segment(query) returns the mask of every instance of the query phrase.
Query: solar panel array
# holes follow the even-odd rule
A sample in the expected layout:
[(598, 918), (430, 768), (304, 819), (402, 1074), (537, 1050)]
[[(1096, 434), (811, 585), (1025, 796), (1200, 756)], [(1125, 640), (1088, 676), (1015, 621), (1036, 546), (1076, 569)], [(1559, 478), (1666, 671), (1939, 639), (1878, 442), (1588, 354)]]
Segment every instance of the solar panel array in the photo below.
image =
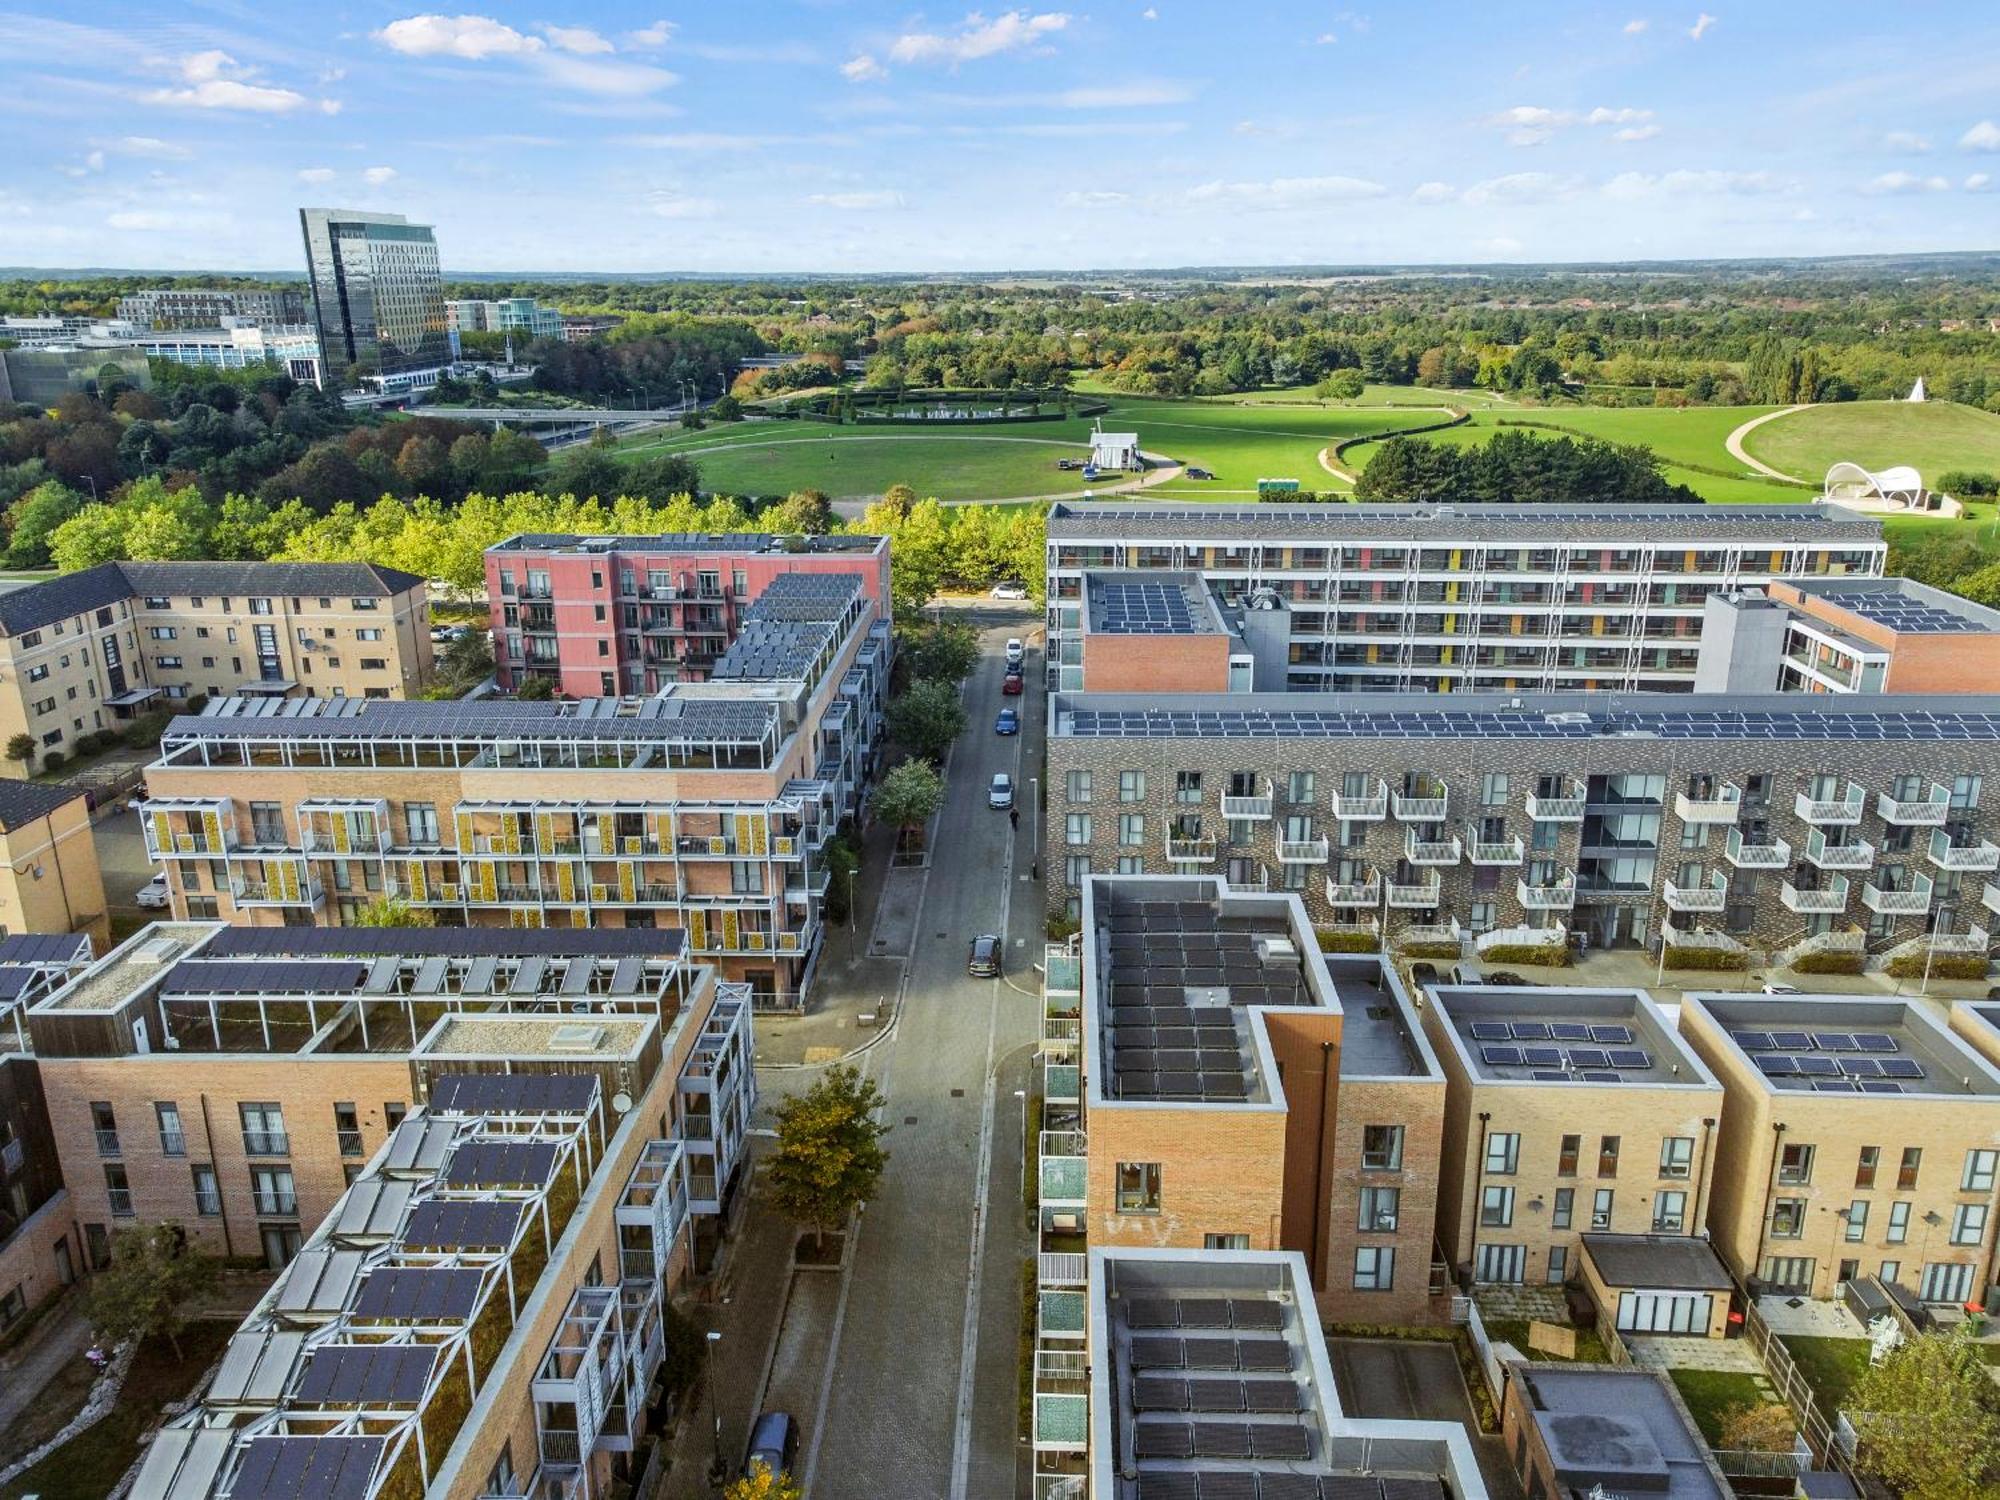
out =
[[(600, 699), (539, 705), (512, 701), (432, 703), (414, 700), (324, 699), (223, 700), (200, 715), (176, 717), (168, 727), (165, 740), (232, 739), (263, 741), (310, 739), (366, 740), (417, 739), (471, 742), (501, 741), (760, 742), (777, 722), (777, 704), (745, 699), (668, 697), (641, 699)], [(243, 706), (253, 703), (320, 706), (309, 710), (258, 712)]]
[(1825, 1092), (1892, 1094), (1904, 1093), (1906, 1084), (1920, 1084), (1927, 1076), (1921, 1062), (1903, 1055), (1897, 1038), (1885, 1032), (1811, 1031), (1793, 1028), (1731, 1030), (1731, 1035), (1765, 1077), (1780, 1081), (1779, 1086)]
[(513, 1201), (429, 1199), (415, 1205), (398, 1238), (399, 1245), (413, 1249), (441, 1251), (504, 1250), (511, 1246), (524, 1207)]
[(1448, 1500), (1441, 1480), (1425, 1476), (1378, 1476), (1351, 1474), (1316, 1474), (1287, 1471), (1156, 1469), (1139, 1473), (1138, 1500)]
[(1057, 733), (1071, 738), (1400, 739), (1579, 739), (1640, 736), (1670, 740), (1899, 742), (1945, 740), (1988, 741), (2000, 738), (2000, 714), (1975, 711), (1891, 711), (1865, 704), (1851, 710), (1845, 703), (1835, 708), (1797, 710), (1656, 709), (1578, 714), (1496, 710), (1454, 712), (1436, 708), (1376, 711), (1304, 708), (1264, 709), (1187, 706), (1140, 709), (1070, 708), (1060, 715)]
[(483, 1272), (473, 1268), (388, 1266), (375, 1270), (362, 1279), (353, 1309), (355, 1318), (362, 1321), (437, 1324), (463, 1322), (471, 1317), (476, 1307)]
[(683, 949), (685, 934), (677, 929), (546, 928), (542, 929), (476, 928), (250, 927), (232, 925), (219, 930), (200, 951), (206, 957), (420, 956), (433, 955), (455, 958), (485, 956), (673, 956)]
[(849, 603), (862, 590), (862, 580), (857, 573), (800, 572), (779, 575), (771, 580), (744, 612), (745, 621), (837, 621), (842, 618)]
[(436, 1345), (330, 1344), (318, 1347), (309, 1355), (294, 1399), (303, 1406), (351, 1406), (378, 1407), (415, 1405), (423, 1397), (438, 1355)]
[(1907, 594), (1891, 585), (1877, 589), (1839, 590), (1820, 596), (1840, 607), (1900, 633), (1916, 634), (1984, 633), (1990, 628), (1974, 619)]
[(1496, 1068), (1527, 1068), (1535, 1080), (1604, 1083), (1635, 1081), (1630, 1075), (1649, 1073), (1655, 1062), (1649, 1050), (1635, 1045), (1633, 1029), (1625, 1024), (1576, 1021), (1521, 1020), (1517, 1021), (1472, 1021), (1467, 1029), (1485, 1066)]
[(387, 1441), (377, 1436), (265, 1436), (251, 1438), (230, 1487), (231, 1500), (362, 1500), (373, 1490), (375, 1472)]
[(174, 965), (159, 985), (161, 995), (346, 995), (358, 990), (367, 976), (368, 966), (355, 960), (242, 962), (192, 957)]
[(65, 965), (78, 962), (88, 962), (92, 955), (89, 937), (75, 934), (50, 934), (20, 933), (0, 937), (0, 965)]
[(558, 1147), (554, 1142), (491, 1139), (464, 1142), (453, 1152), (443, 1180), (451, 1188), (543, 1187), (549, 1183), (557, 1163)]
[(599, 1079), (592, 1073), (564, 1074), (538, 1073), (456, 1074), (440, 1077), (433, 1086), (430, 1101), (433, 1112), (486, 1116), (530, 1114), (584, 1114), (594, 1107), (600, 1092)]
[(1197, 616), (1195, 602), (1189, 597), (1187, 585), (1181, 582), (1106, 582), (1093, 579), (1089, 590), (1091, 631), (1102, 634), (1191, 634), (1204, 624)]

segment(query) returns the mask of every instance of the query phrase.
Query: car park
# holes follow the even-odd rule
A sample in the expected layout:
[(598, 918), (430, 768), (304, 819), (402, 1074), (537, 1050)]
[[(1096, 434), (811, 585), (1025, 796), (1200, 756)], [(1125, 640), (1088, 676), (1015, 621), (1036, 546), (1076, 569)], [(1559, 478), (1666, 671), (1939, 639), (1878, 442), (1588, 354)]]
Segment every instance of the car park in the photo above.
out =
[(1003, 736), (1011, 736), (1019, 733), (1019, 716), (1015, 709), (1008, 707), (1001, 710), (996, 719), (995, 726), (995, 734)]
[(134, 904), (143, 909), (166, 909), (170, 904), (169, 886), (165, 873), (160, 873), (153, 876), (135, 895)]
[(972, 977), (990, 978), (999, 977), (1001, 973), (1002, 939), (996, 934), (984, 934), (974, 938), (969, 948), (968, 972)]
[(989, 790), (989, 808), (1005, 811), (1014, 807), (1014, 790), (1010, 775), (1003, 772), (994, 774)]

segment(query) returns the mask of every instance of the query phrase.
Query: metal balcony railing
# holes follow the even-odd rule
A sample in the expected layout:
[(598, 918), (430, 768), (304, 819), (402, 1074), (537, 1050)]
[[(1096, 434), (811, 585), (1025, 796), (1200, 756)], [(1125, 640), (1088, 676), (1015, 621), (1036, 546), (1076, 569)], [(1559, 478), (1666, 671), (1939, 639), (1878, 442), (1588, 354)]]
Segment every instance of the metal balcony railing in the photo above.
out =
[(163, 1155), (170, 1157), (181, 1157), (186, 1155), (186, 1137), (184, 1131), (172, 1130), (161, 1130), (160, 1141)]
[(244, 1148), (247, 1155), (264, 1157), (289, 1155), (289, 1145), (288, 1134), (283, 1131), (244, 1129)]
[(1893, 826), (1939, 827), (1946, 821), (1949, 813), (1949, 793), (1942, 787), (1933, 786), (1928, 794), (1922, 798), (1900, 799), (1883, 792), (1877, 796), (1877, 812), (1884, 822)]
[(1182, 836), (1168, 832), (1165, 840), (1167, 857), (1170, 862), (1181, 863), (1209, 863), (1216, 859), (1219, 847), (1217, 838), (1213, 835), (1199, 836)]
[(1082, 1131), (1042, 1131), (1040, 1135), (1039, 1163), (1040, 1203), (1049, 1208), (1084, 1207), (1087, 1202), (1087, 1156), (1086, 1137)]
[(121, 1155), (121, 1146), (119, 1132), (115, 1129), (105, 1129), (99, 1128), (94, 1131), (96, 1147), (98, 1154), (105, 1157), (115, 1157)]
[(1788, 841), (1764, 835), (1755, 842), (1746, 839), (1740, 828), (1731, 827), (1725, 845), (1725, 857), (1733, 867), (1744, 869), (1773, 869), (1786, 867), (1791, 862), (1792, 850)]
[(1222, 814), (1226, 820), (1268, 820), (1273, 814), (1274, 795), (1267, 781), (1263, 791), (1244, 794), (1224, 794), (1221, 800)]
[(256, 1190), (252, 1194), (255, 1210), (259, 1216), (293, 1218), (298, 1217), (298, 1201), (295, 1193), (265, 1190)]
[(1470, 845), (1469, 860), (1475, 866), (1506, 866), (1519, 865), (1524, 861), (1525, 851), (1524, 841), (1518, 836), (1510, 840), (1491, 842), (1475, 840)]
[(1280, 863), (1307, 863), (1324, 864), (1330, 856), (1330, 840), (1324, 837), (1303, 839), (1279, 839), (1277, 845), (1277, 856)]
[(1387, 814), (1389, 797), (1385, 781), (1377, 780), (1374, 791), (1352, 796), (1337, 792), (1332, 795), (1331, 802), (1334, 816), (1344, 821), (1381, 821)]
[(1426, 839), (1418, 837), (1418, 830), (1413, 827), (1406, 831), (1405, 856), (1411, 865), (1447, 867), (1456, 865), (1462, 856), (1463, 848), (1461, 840), (1456, 837), (1448, 837), (1441, 839)]
[(1539, 822), (1576, 823), (1583, 820), (1586, 801), (1583, 788), (1573, 783), (1566, 783), (1566, 790), (1562, 795), (1546, 796), (1530, 793), (1526, 799), (1526, 811), (1531, 820)]
[(1724, 908), (1727, 898), (1727, 885), (1718, 874), (1709, 884), (1690, 887), (1683, 887), (1672, 881), (1665, 882), (1663, 891), (1664, 901), (1670, 911), (1685, 913), (1718, 912)]
[(1355, 883), (1340, 883), (1329, 877), (1325, 882), (1324, 891), (1328, 904), (1335, 907), (1372, 907), (1381, 900), (1381, 886), (1379, 876), (1371, 875), (1366, 881)]
[(1836, 876), (1821, 888), (1801, 889), (1789, 880), (1783, 883), (1780, 894), (1782, 905), (1796, 913), (1810, 915), (1838, 913), (1845, 910), (1848, 900), (1849, 884), (1845, 876)]
[(1872, 880), (1862, 886), (1861, 896), (1864, 905), (1878, 914), (1895, 916), (1920, 915), (1930, 910), (1933, 888), (1929, 877), (1918, 875), (1908, 889), (1887, 889)]
[(1401, 821), (1421, 823), (1442, 821), (1448, 815), (1449, 797), (1448, 788), (1439, 785), (1419, 793), (1407, 794), (1398, 791), (1391, 794), (1392, 809), (1396, 818)]
[(1853, 826), (1859, 824), (1865, 811), (1865, 791), (1858, 783), (1849, 782), (1837, 796), (1832, 798), (1815, 798), (1805, 791), (1797, 792), (1793, 811), (1800, 820), (1809, 824), (1823, 826)]
[(1437, 905), (1441, 895), (1441, 882), (1434, 870), (1427, 880), (1419, 883), (1389, 883), (1387, 890), (1387, 903), (1391, 908), (1404, 909), (1427, 909)]
[(1517, 880), (1517, 899), (1524, 908), (1530, 910), (1569, 910), (1575, 906), (1576, 886), (1574, 876), (1567, 876), (1555, 882), (1546, 884), (1532, 884), (1525, 879)]
[(1733, 783), (1724, 783), (1711, 791), (1696, 793), (1680, 792), (1675, 795), (1675, 812), (1684, 823), (1705, 824), (1735, 823), (1740, 813), (1741, 789)]
[(2000, 867), (2000, 846), (1985, 838), (1968, 845), (1954, 844), (1945, 830), (1940, 828), (1933, 833), (1927, 856), (1935, 866), (1949, 872), (1991, 872)]
[(1996, 915), (2000, 915), (2000, 883), (1989, 882), (1984, 885), (1981, 898), (1982, 904), (1986, 909)]
[(1807, 862), (1822, 870), (1837, 871), (1865, 870), (1873, 865), (1876, 854), (1875, 845), (1865, 840), (1855, 840), (1844, 843), (1835, 843), (1829, 840), (1823, 829), (1815, 827), (1807, 839), (1803, 856)]
[(122, 1218), (134, 1217), (135, 1212), (130, 1188), (107, 1188), (111, 1216)]

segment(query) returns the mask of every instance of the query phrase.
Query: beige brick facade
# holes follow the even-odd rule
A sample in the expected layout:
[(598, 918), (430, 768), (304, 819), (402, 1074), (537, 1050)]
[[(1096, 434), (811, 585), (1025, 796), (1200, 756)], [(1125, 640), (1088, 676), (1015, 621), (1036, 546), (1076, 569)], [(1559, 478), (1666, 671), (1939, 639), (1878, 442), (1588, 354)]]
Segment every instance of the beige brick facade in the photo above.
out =
[(101, 946), (109, 937), (108, 913), (86, 795), (67, 787), (23, 786), (0, 781), (0, 930), (9, 933), (87, 933)]

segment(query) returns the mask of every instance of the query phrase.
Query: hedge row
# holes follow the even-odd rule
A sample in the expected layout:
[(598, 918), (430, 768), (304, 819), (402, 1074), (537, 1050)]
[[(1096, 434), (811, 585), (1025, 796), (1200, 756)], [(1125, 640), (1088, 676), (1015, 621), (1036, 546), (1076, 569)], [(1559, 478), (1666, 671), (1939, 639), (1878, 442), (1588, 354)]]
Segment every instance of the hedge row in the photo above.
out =
[(1478, 954), (1482, 962), (1488, 964), (1508, 964), (1551, 967), (1568, 967), (1574, 960), (1567, 947), (1559, 944), (1502, 944), (1485, 949)]
[(1746, 970), (1750, 965), (1749, 953), (1741, 951), (1668, 944), (1664, 954), (1664, 968), (1674, 970), (1737, 971)]
[(1930, 954), (1920, 950), (1895, 956), (1887, 963), (1886, 970), (1894, 978), (1919, 978), (1928, 973), (1932, 979), (1961, 980), (1980, 980), (1987, 977), (1989, 965), (1985, 955)]
[(1864, 972), (1866, 959), (1865, 953), (1856, 951), (1824, 951), (1804, 955), (1789, 966), (1793, 972), (1801, 974), (1841, 975), (1858, 976)]

